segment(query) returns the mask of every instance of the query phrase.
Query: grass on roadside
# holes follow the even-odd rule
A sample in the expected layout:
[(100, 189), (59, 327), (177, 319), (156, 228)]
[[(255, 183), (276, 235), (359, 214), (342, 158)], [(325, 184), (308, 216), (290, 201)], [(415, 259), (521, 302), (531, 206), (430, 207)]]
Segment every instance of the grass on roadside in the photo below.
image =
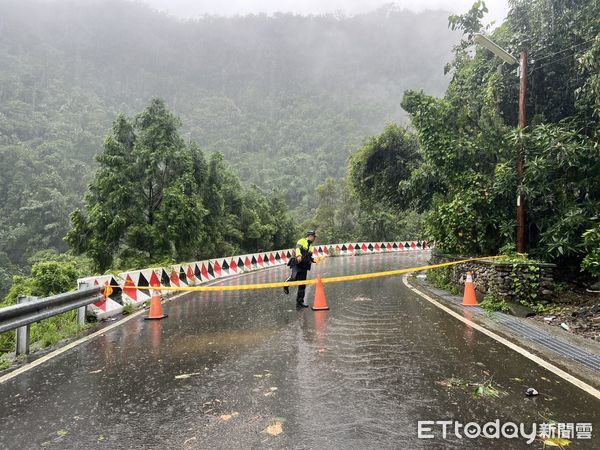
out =
[(454, 295), (460, 295), (460, 289), (457, 285), (452, 282), (450, 275), (450, 271), (451, 269), (447, 267), (427, 270), (427, 280), (436, 288), (448, 291)]
[[(33, 350), (46, 348), (55, 344), (64, 339), (74, 336), (83, 330), (88, 328), (93, 324), (87, 324), (81, 327), (77, 322), (77, 311), (73, 310), (39, 322), (31, 324), (30, 329), (30, 345)], [(0, 334), (0, 370), (10, 367), (12, 363), (7, 357), (10, 353), (15, 353), (16, 343), (16, 330)]]

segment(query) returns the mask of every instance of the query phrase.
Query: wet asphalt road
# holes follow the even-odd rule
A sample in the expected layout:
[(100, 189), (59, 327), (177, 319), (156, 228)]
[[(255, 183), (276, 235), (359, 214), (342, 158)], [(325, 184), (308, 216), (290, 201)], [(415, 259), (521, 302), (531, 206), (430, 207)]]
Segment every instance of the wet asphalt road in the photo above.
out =
[[(484, 422), (491, 420), (538, 423), (546, 416), (563, 423), (590, 422), (597, 428), (591, 441), (575, 440), (569, 448), (600, 448), (600, 402), (521, 356), (454, 319), (405, 288), (400, 276), (325, 286), (330, 312), (296, 311), (294, 295), (286, 296), (276, 290), (193, 294), (165, 304), (169, 317), (156, 323), (135, 319), (0, 386), (0, 447), (71, 449), (94, 448), (467, 448), (541, 448), (541, 442), (528, 447), (522, 439), (500, 442), (482, 438), (475, 440), (438, 437), (433, 440), (417, 440), (417, 420), (452, 420)], [(427, 260), (424, 254), (385, 254), (372, 256), (333, 258), (316, 267), (310, 277), (369, 272), (421, 265)], [(445, 386), (443, 381), (451, 377), (478, 383), (492, 376), (494, 384), (505, 393), (499, 398), (473, 398), (472, 389)], [(286, 276), (284, 268), (275, 268), (222, 282), (228, 284), (278, 281)], [(531, 385), (543, 394), (536, 398), (525, 398), (522, 390)], [(308, 287), (306, 296), (312, 301), (314, 286)]]

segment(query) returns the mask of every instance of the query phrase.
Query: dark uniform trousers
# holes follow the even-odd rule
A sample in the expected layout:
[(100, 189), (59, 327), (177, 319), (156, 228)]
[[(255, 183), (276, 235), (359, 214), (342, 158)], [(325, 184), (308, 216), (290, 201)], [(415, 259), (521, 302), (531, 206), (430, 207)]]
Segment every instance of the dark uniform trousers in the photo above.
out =
[[(291, 276), (285, 281), (302, 281), (307, 279), (307, 270), (300, 267), (296, 264), (291, 266)], [(298, 288), (296, 301), (301, 304), (304, 301), (306, 285), (299, 285)]]

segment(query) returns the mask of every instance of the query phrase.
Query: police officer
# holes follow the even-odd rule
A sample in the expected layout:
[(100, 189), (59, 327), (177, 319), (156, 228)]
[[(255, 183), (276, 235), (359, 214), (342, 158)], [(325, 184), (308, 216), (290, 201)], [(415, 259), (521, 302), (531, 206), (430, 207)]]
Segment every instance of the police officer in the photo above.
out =
[[(316, 234), (314, 230), (311, 230), (306, 233), (306, 237), (299, 240), (296, 245), (295, 250), (295, 258), (290, 258), (288, 265), (291, 269), (291, 274), (285, 281), (297, 281), (306, 280), (307, 276), (307, 271), (311, 269), (311, 264), (315, 261), (313, 257), (313, 248), (312, 246), (316, 238)], [(308, 307), (308, 305), (304, 299), (306, 285), (299, 285), (298, 288), (296, 301), (298, 307)], [(289, 294), (289, 289), (287, 286), (283, 288), (285, 294)]]

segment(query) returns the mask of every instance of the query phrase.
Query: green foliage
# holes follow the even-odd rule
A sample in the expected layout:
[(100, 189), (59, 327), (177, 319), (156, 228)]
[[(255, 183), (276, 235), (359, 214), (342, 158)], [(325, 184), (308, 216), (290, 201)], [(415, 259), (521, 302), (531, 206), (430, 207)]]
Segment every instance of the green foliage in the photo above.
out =
[[(370, 205), (364, 204), (361, 209), (358, 220), (358, 234), (359, 240), (370, 241), (391, 241), (400, 240), (400, 236), (407, 235), (403, 231), (403, 223), (399, 217), (399, 213), (391, 212), (387, 210), (388, 206), (384, 204), (376, 203)], [(416, 239), (412, 235), (410, 239)]]
[(72, 290), (76, 288), (76, 281), (78, 277), (84, 276), (82, 268), (77, 265), (78, 263), (76, 258), (65, 256), (57, 256), (54, 260), (50, 259), (34, 263), (32, 267), (32, 273), (30, 277), (15, 276), (13, 280), (13, 284), (0, 306), (8, 306), (16, 303), (19, 296), (23, 295), (27, 295), (39, 297), (45, 297)]
[(411, 210), (412, 204), (399, 204), (404, 183), (418, 163), (419, 158), (416, 141), (410, 133), (394, 124), (386, 126), (383, 133), (367, 139), (362, 147), (351, 156), (348, 166), (348, 175), (346, 179), (338, 180), (330, 177), (317, 188), (318, 207), (315, 216), (306, 224), (319, 230), (320, 237), (326, 242), (342, 242), (352, 240), (381, 240), (416, 239), (421, 237), (423, 225), (420, 214)]
[[(16, 304), (18, 296), (28, 296), (45, 297), (72, 290), (76, 287), (76, 279), (84, 275), (85, 265), (81, 265), (79, 259), (65, 255), (46, 255), (47, 258), (55, 258), (34, 262), (32, 269), (32, 274), (28, 277), (18, 276), (14, 277), (12, 286), (0, 307)], [(71, 311), (31, 325), (30, 332), (30, 341), (44, 347), (53, 344), (66, 337), (73, 335), (81, 329), (76, 321), (76, 311)], [(15, 342), (15, 331), (0, 334), (0, 352), (14, 351)], [(37, 260), (43, 257), (39, 254)]]
[(351, 156), (349, 166), (349, 181), (361, 202), (365, 204), (380, 202), (384, 203), (393, 208), (407, 209), (410, 204), (402, 204), (403, 197), (401, 189), (402, 183), (409, 179), (412, 171), (420, 161), (416, 139), (406, 131), (394, 124), (387, 126), (382, 134), (372, 137), (366, 141), (362, 148)]
[(483, 27), (481, 21), (488, 11), (484, 1), (479, 0), (474, 3), (469, 11), (462, 15), (451, 15), (449, 18), (449, 25), (452, 30), (457, 30), (455, 29), (463, 30), (471, 36), (471, 34), (481, 31)]
[(573, 129), (562, 123), (532, 126), (523, 139), (516, 133), (512, 133), (512, 139), (516, 142), (522, 139), (525, 146), (527, 165), (523, 192), (528, 202), (527, 215), (530, 226), (529, 235), (532, 255), (551, 260), (571, 262), (573, 265), (580, 262), (586, 250), (582, 237), (583, 233), (593, 225), (593, 218), (600, 210), (600, 146), (580, 130)]
[(600, 223), (597, 218), (595, 218), (596, 222), (594, 227), (583, 233), (584, 243), (588, 252), (582, 263), (582, 269), (587, 271), (595, 277), (600, 277)]
[[(21, 145), (2, 145), (3, 130), (0, 125), (0, 298), (6, 294), (13, 274), (24, 272), (29, 266), (28, 259), (39, 250), (49, 248), (64, 251), (68, 248), (62, 239), (68, 226), (68, 216), (65, 209), (79, 202), (78, 197), (85, 187), (86, 177), (86, 169), (80, 160), (67, 156), (71, 151), (75, 153), (72, 147), (67, 147), (62, 143), (49, 142), (39, 147), (40, 154)], [(56, 167), (56, 160), (64, 160), (60, 167)], [(3, 114), (0, 110), (0, 123)]]
[(500, 239), (503, 237), (499, 230), (491, 196), (487, 195), (488, 186), (484, 177), (475, 176), (461, 189), (457, 189), (450, 195), (435, 194), (426, 221), (427, 236), (439, 243), (440, 250), (462, 255), (472, 255), (493, 254), (500, 243)]
[(0, 355), (0, 371), (9, 368), (12, 364), (11, 360), (10, 360), (4, 355)]
[[(373, 155), (387, 155), (388, 147), (377, 148), (377, 140), (371, 141), (352, 158), (351, 179), (359, 197), (391, 204), (400, 210), (410, 204), (418, 211), (426, 211), (425, 234), (443, 252), (470, 255), (495, 254), (515, 242), (516, 154), (522, 148), (526, 163), (524, 181), (521, 192), (525, 198), (528, 251), (535, 258), (554, 261), (564, 267), (576, 267), (584, 260), (582, 268), (594, 273), (598, 256), (594, 228), (594, 219), (600, 211), (600, 146), (598, 65), (600, 25), (600, 4), (593, 0), (577, 2), (557, 2), (553, 0), (513, 1), (507, 20), (491, 34), (492, 39), (513, 54), (525, 49), (529, 55), (530, 69), (527, 100), (529, 126), (524, 132), (516, 130), (518, 81), (513, 72), (498, 66), (500, 60), (484, 48), (473, 48), (472, 35), (483, 30), (482, 19), (487, 7), (478, 0), (467, 14), (449, 17), (450, 28), (464, 31), (465, 38), (454, 49), (454, 59), (446, 68), (453, 76), (443, 99), (411, 89), (404, 94), (402, 106), (409, 114), (419, 147), (414, 157), (400, 164), (406, 171), (396, 171), (393, 159), (378, 157), (381, 162), (374, 171), (369, 158)], [(536, 281), (532, 279), (517, 287), (527, 304), (535, 304)]]
[(71, 311), (32, 325), (30, 338), (31, 342), (42, 348), (53, 345), (64, 339), (68, 338), (75, 335), (85, 328), (78, 325), (76, 318), (76, 311)]
[(390, 204), (367, 200), (361, 202), (351, 185), (348, 178), (340, 180), (329, 178), (317, 188), (318, 207), (313, 218), (306, 222), (302, 228), (313, 228), (318, 230), (320, 240), (327, 243), (333, 242), (364, 241), (389, 241), (421, 238), (423, 226), (422, 215), (414, 211), (395, 212)]
[(337, 257), (341, 255), (341, 252), (332, 246), (329, 246), (328, 250), (330, 258), (331, 257)]
[(499, 388), (492, 384), (492, 378), (491, 378), (481, 383), (476, 384), (473, 393), (473, 397), (478, 398), (482, 397), (495, 398), (499, 398), (502, 396), (507, 395), (507, 392), (499, 389)]
[(124, 305), (122, 313), (124, 315), (129, 315), (135, 312), (136, 310), (136, 308), (134, 304), (132, 303), (126, 303), (128, 304)]
[(76, 253), (85, 253), (92, 259), (96, 270), (104, 271), (114, 265), (121, 267), (146, 267), (166, 258), (176, 261), (195, 260), (234, 254), (241, 250), (252, 251), (273, 249), (275, 245), (289, 245), (293, 238), (292, 220), (280, 195), (266, 196), (255, 187), (245, 190), (219, 153), (212, 154), (207, 164), (202, 150), (194, 143), (185, 143), (178, 131), (181, 121), (169, 111), (161, 99), (153, 99), (144, 111), (131, 120), (119, 114), (97, 160), (101, 164), (86, 198), (86, 211), (76, 210), (71, 215), (72, 227), (66, 238)]
[(497, 311), (506, 313), (511, 312), (504, 298), (501, 297), (495, 293), (491, 292), (486, 294), (480, 304), (481, 307), (487, 311)]
[(329, 177), (325, 182), (317, 187), (316, 192), (319, 205), (314, 216), (309, 222), (305, 224), (304, 228), (313, 228), (318, 230), (319, 240), (325, 243), (346, 242), (354, 239), (357, 233), (358, 219), (359, 212), (356, 198), (345, 180), (339, 180)]
[(518, 302), (525, 306), (532, 308), (538, 313), (543, 312), (545, 306), (541, 304), (539, 296), (541, 270), (536, 264), (525, 264), (522, 262), (517, 262), (512, 264), (512, 269), (509, 275), (512, 285), (512, 290)]
[(199, 196), (201, 188), (194, 178), (195, 170), (192, 153), (197, 148), (186, 146), (178, 131), (181, 122), (166, 107), (162, 100), (154, 99), (146, 109), (131, 121), (120, 114), (113, 125), (112, 134), (106, 138), (102, 151), (97, 158), (100, 166), (86, 198), (87, 215), (79, 210), (72, 213), (72, 227), (66, 239), (77, 253), (86, 252), (94, 262), (97, 269), (103, 271), (111, 266), (116, 255), (127, 266), (132, 260), (149, 263), (169, 255), (185, 256), (183, 254), (197, 249), (202, 244), (202, 220), (205, 213)]
[(532, 258), (527, 254), (523, 254), (515, 252), (514, 244), (510, 243), (503, 247), (500, 251), (500, 256), (495, 261), (502, 263), (521, 264), (537, 264), (543, 262)]
[(427, 271), (427, 280), (434, 286), (440, 289), (448, 291), (455, 295), (460, 293), (459, 287), (452, 281), (451, 274), (451, 267), (441, 267), (443, 268), (431, 269)]
[[(508, 194), (495, 188), (494, 182), (496, 175), (497, 148), (504, 140), (497, 131), (492, 133), (478, 131), (476, 135), (471, 135), (478, 127), (471, 116), (470, 106), (462, 104), (465, 93), (454, 93), (449, 90), (446, 99), (436, 99), (417, 92), (406, 92), (402, 105), (410, 113), (412, 122), (416, 129), (424, 162), (421, 168), (413, 172), (404, 192), (407, 198), (403, 202), (416, 202), (429, 211), (426, 221), (427, 236), (434, 240), (442, 251), (461, 254), (493, 254), (504, 240), (513, 234), (507, 217), (512, 205)], [(489, 129), (488, 122), (495, 115), (487, 112), (485, 116), (479, 116), (479, 126)]]
[[(139, 266), (152, 257), (161, 259), (166, 253), (187, 258), (185, 241), (194, 237), (191, 248), (205, 243), (207, 252), (231, 253), (244, 246), (235, 226), (234, 212), (228, 217), (226, 237), (207, 243), (200, 232), (156, 235), (153, 227), (136, 224), (126, 233), (138, 248), (148, 244), (148, 238), (161, 248), (127, 252), (120, 248), (115, 255), (104, 244), (122, 232), (133, 211), (115, 216), (101, 208), (87, 216), (82, 200), (99, 164), (95, 159), (102, 147), (107, 159), (99, 165), (113, 167), (113, 177), (105, 177), (105, 190), (113, 189), (116, 203), (129, 202), (129, 174), (140, 173), (132, 161), (145, 162), (141, 149), (164, 149), (163, 157), (181, 153), (181, 142), (169, 141), (175, 134), (156, 135), (147, 124), (126, 119), (144, 108), (152, 95), (164, 98), (182, 120), (181, 134), (187, 147), (197, 145), (211, 153), (221, 152), (244, 186), (256, 185), (261, 192), (277, 194), (292, 209), (295, 223), (303, 223), (318, 207), (313, 189), (328, 177), (343, 178), (348, 157), (365, 137), (378, 131), (384, 120), (402, 121), (406, 117), (396, 103), (405, 89), (423, 87), (440, 95), (447, 83), (438, 67), (447, 59), (456, 34), (444, 29), (447, 13), (433, 10), (415, 14), (390, 6), (352, 17), (329, 15), (303, 17), (286, 14), (224, 18), (211, 16), (185, 22), (152, 10), (141, 2), (121, 1), (93, 2), (1, 0), (2, 42), (0, 46), (0, 297), (6, 293), (13, 274), (29, 274), (28, 258), (39, 250), (51, 248), (63, 253), (68, 247), (63, 238), (73, 224), (82, 235), (69, 237), (73, 248), (90, 252), (100, 267), (108, 267), (116, 256), (120, 266)], [(169, 217), (154, 217), (155, 221), (176, 221), (175, 230), (192, 229), (203, 212), (188, 192), (199, 180), (187, 178), (163, 185), (161, 204), (169, 203)], [(209, 162), (195, 159), (201, 153), (190, 149), (191, 158), (169, 162), (168, 171), (178, 172), (191, 163), (198, 178), (205, 180)], [(125, 114), (110, 142), (104, 142), (105, 133), (119, 112)], [(259, 234), (265, 220), (247, 217), (247, 226)], [(103, 227), (107, 235), (93, 240), (89, 233)], [(156, 164), (148, 166), (147, 179), (161, 167)], [(181, 207), (191, 208), (189, 217), (174, 212)], [(139, 144), (128, 141), (135, 127)], [(289, 237), (275, 234), (272, 239), (284, 243)], [(160, 213), (149, 202), (144, 212)], [(255, 242), (254, 248), (267, 248), (267, 243)], [(237, 198), (233, 185), (229, 197)], [(99, 223), (86, 223), (91, 216)]]
[(456, 377), (452, 377), (447, 379), (436, 381), (436, 384), (449, 388), (459, 388), (465, 390), (465, 391), (470, 390), (474, 398), (480, 398), (484, 397), (493, 398), (498, 398), (507, 394), (507, 392), (502, 390), (496, 385), (493, 384), (493, 379), (492, 377), (482, 382), (472, 382)]

